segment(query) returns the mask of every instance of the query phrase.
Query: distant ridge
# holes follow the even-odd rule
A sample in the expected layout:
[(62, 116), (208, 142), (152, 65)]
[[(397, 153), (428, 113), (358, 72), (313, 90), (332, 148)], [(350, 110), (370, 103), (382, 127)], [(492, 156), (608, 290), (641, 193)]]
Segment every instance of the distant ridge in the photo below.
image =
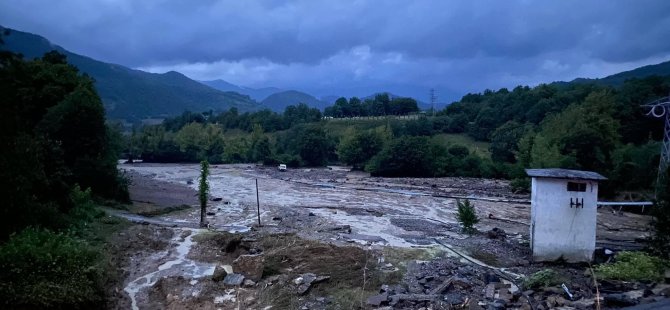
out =
[(660, 76), (670, 76), (670, 61), (666, 61), (657, 64), (645, 66), (611, 75), (603, 78), (592, 79), (584, 78), (578, 78), (571, 81), (570, 83), (593, 83), (610, 86), (621, 86), (626, 80), (634, 78), (643, 78), (655, 75)]
[[(224, 92), (202, 84), (187, 77), (180, 73), (172, 71), (162, 74), (150, 73), (125, 67), (120, 65), (107, 63), (73, 53), (59, 46), (52, 43), (43, 37), (33, 34), (10, 29), (10, 34), (3, 37), (5, 44), (0, 46), (1, 49), (23, 54), (25, 58), (30, 59), (40, 57), (48, 51), (55, 50), (67, 56), (67, 61), (95, 79), (95, 86), (105, 106), (108, 119), (121, 119), (133, 122), (152, 117), (164, 117), (177, 115), (186, 110), (198, 112), (211, 110), (218, 111), (227, 110), (232, 107), (236, 107), (241, 111), (258, 110), (258, 104), (248, 96), (233, 92)], [(0, 26), (0, 32), (6, 29)]]
[(328, 103), (320, 100), (308, 94), (298, 91), (293, 90), (285, 91), (273, 94), (269, 96), (261, 102), (263, 106), (277, 112), (283, 112), (286, 107), (290, 105), (296, 105), (300, 103), (304, 103), (313, 108), (317, 108), (323, 111), (325, 107), (331, 105)]
[(205, 81), (199, 81), (202, 83), (213, 88), (223, 91), (231, 91), (246, 95), (259, 102), (260, 102), (269, 96), (275, 93), (282, 92), (283, 90), (275, 87), (253, 88), (240, 86), (233, 84), (221, 79)]

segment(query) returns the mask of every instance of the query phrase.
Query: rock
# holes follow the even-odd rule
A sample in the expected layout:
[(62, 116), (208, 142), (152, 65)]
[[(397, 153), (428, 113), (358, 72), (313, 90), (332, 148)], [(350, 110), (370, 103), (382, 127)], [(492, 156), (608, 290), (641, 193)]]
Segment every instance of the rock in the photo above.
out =
[(465, 301), (463, 294), (457, 292), (453, 292), (445, 295), (443, 299), (452, 305), (459, 305), (464, 303)]
[(388, 302), (388, 293), (382, 293), (382, 294), (370, 296), (366, 301), (367, 305), (373, 306), (377, 307)]
[(490, 283), (486, 285), (485, 290), (485, 298), (489, 299), (493, 299), (495, 296), (495, 284), (491, 283)]
[(492, 229), (487, 232), (487, 237), (491, 239), (504, 239), (506, 238), (506, 234), (505, 231), (496, 227)]
[(300, 285), (304, 283), (304, 279), (302, 277), (298, 277), (292, 281), (296, 285)]
[(210, 216), (214, 216), (215, 214), (216, 213), (212, 211), (208, 211), (207, 213), (206, 211), (206, 215)]
[(670, 285), (664, 284), (660, 284), (658, 285), (652, 289), (653, 294), (655, 295), (659, 295), (670, 296)]
[(293, 281), (297, 286), (296, 290), (299, 295), (303, 295), (307, 293), (313, 284), (316, 284), (330, 279), (330, 276), (318, 276), (312, 273), (305, 273), (300, 276)]
[(189, 185), (192, 185), (194, 183), (193, 180), (189, 179), (189, 181), (188, 179), (186, 183)]
[(637, 300), (634, 300), (630, 298), (624, 294), (616, 293), (618, 294), (609, 294), (604, 296), (604, 299), (605, 305), (613, 307), (623, 307), (636, 305), (638, 303)]
[(225, 286), (240, 286), (243, 282), (245, 277), (241, 274), (235, 273), (231, 273), (226, 275), (223, 281)]
[(252, 255), (240, 255), (232, 264), (233, 270), (237, 273), (243, 274), (248, 278), (254, 281), (259, 281), (262, 277), (264, 265), (265, 258), (263, 254), (254, 254)]
[(275, 221), (282, 221), (282, 217), (273, 217), (272, 220)]
[(487, 284), (491, 283), (495, 283), (500, 282), (500, 278), (496, 275), (492, 273), (486, 273), (484, 276), (484, 282)]
[(517, 262), (517, 266), (524, 267), (528, 266), (530, 265), (530, 261), (523, 259), (518, 261)]
[(501, 310), (506, 309), (506, 302), (503, 300), (497, 299), (492, 303), (489, 305), (491, 306), (489, 309)]
[(245, 279), (243, 282), (243, 286), (246, 287), (252, 287), (256, 285), (256, 281), (255, 283), (254, 281), (249, 279)]
[(635, 291), (631, 291), (623, 293), (624, 296), (629, 299), (636, 301), (636, 303), (639, 302), (640, 299), (645, 296), (645, 291), (643, 290), (633, 290)]
[(452, 282), (454, 286), (457, 286), (462, 289), (466, 289), (471, 287), (472, 286), (472, 282), (471, 282), (465, 278), (459, 277), (454, 277)]
[(225, 279), (224, 278), (228, 275), (228, 273), (222, 265), (217, 265), (212, 276), (212, 280), (215, 282), (218, 282)]
[(220, 197), (213, 197), (212, 196), (211, 201), (216, 202), (222, 201), (222, 198)]
[(511, 301), (513, 296), (512, 295), (508, 288), (501, 288), (499, 291), (498, 295), (498, 299), (503, 300), (507, 303)]
[(309, 212), (308, 216), (314, 216), (316, 215), (312, 212)]

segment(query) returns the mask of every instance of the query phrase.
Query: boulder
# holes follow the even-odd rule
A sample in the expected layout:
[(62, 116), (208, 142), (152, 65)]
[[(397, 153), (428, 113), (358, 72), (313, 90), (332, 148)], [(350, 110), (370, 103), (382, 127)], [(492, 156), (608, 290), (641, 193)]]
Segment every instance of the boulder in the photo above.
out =
[(638, 301), (634, 299), (632, 299), (628, 296), (624, 294), (618, 293), (614, 294), (609, 294), (604, 296), (604, 301), (607, 306), (614, 307), (624, 307), (636, 305)]
[(378, 307), (388, 302), (388, 293), (382, 293), (382, 294), (370, 296), (367, 300), (366, 303), (371, 306)]
[(218, 282), (225, 279), (224, 278), (228, 275), (228, 273), (222, 265), (217, 265), (212, 276), (212, 280), (216, 282)]
[(501, 229), (496, 227), (488, 231), (487, 234), (488, 238), (493, 239), (504, 239), (506, 238), (506, 234), (504, 230)]
[(233, 269), (236, 273), (240, 273), (246, 276), (245, 277), (254, 281), (258, 281), (262, 278), (265, 258), (263, 254), (254, 254), (252, 255), (240, 255), (232, 264)]
[(244, 275), (243, 275), (236, 273), (230, 273), (225, 276), (224, 281), (224, 285), (229, 286), (240, 286), (243, 282), (245, 278)]

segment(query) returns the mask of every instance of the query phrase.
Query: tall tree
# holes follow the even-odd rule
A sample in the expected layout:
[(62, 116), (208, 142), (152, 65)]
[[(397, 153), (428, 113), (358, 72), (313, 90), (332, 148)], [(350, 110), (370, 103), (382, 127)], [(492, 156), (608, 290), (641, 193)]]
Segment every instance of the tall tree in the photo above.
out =
[(207, 203), (208, 199), (209, 189), (209, 184), (208, 180), (209, 172), (209, 164), (205, 159), (201, 163), (200, 179), (199, 184), (199, 193), (198, 193), (200, 204), (201, 209), (200, 220), (200, 227), (207, 227), (206, 216)]

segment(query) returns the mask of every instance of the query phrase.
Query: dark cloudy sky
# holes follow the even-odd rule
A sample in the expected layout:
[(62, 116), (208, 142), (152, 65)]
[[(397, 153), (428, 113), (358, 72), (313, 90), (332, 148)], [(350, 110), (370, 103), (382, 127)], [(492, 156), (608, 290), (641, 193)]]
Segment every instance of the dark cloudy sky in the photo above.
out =
[(670, 60), (670, 0), (594, 1), (577, 0), (547, 1), (354, 1), (336, 0), (330, 1), (168, 0), (44, 0), (5, 0), (0, 2), (0, 25), (42, 35), (69, 50), (98, 59), (154, 72), (178, 71), (198, 80), (221, 79), (237, 84), (254, 87), (271, 86), (303, 90), (319, 95), (362, 95), (384, 90), (425, 100), (429, 89), (435, 88), (442, 101), (451, 100), (467, 92), (560, 80), (570, 80), (577, 77), (601, 77), (640, 66)]

